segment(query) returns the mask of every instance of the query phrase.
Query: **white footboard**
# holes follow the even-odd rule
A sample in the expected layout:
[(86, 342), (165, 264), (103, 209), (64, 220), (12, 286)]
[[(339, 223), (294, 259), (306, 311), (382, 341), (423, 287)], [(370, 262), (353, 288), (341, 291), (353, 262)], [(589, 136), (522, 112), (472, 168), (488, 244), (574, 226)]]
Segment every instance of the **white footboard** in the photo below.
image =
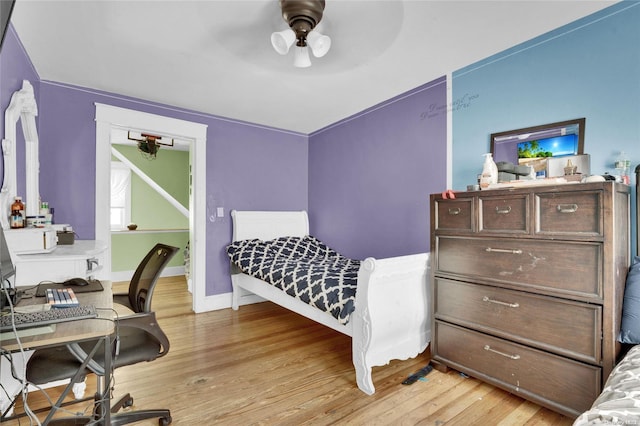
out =
[(358, 276), (358, 288), (356, 296), (356, 308), (351, 318), (352, 328), (352, 353), (358, 387), (364, 392), (370, 395), (376, 391), (371, 378), (371, 367), (384, 365), (395, 359), (403, 360), (414, 357), (425, 350), (431, 339), (429, 291), (429, 253), (382, 259), (367, 258), (362, 264)]
[[(429, 289), (429, 253), (412, 255), (381, 259), (369, 258), (362, 262), (358, 275), (358, 284), (354, 311), (349, 322), (344, 326), (330, 315), (286, 294), (267, 283), (244, 274), (235, 266), (231, 267), (233, 290), (232, 308), (237, 310), (248, 291), (250, 303), (257, 301), (255, 295), (273, 302), (352, 337), (352, 353), (358, 387), (369, 396), (375, 392), (371, 376), (371, 367), (384, 365), (395, 359), (402, 360), (416, 356), (425, 350), (431, 339)], [(246, 211), (232, 211), (233, 225), (233, 241), (255, 238), (268, 240), (281, 236), (309, 236), (309, 224), (306, 212)]]
[(371, 396), (375, 391), (371, 374), (372, 367), (385, 365), (394, 359), (403, 360), (417, 356), (425, 350), (431, 340), (430, 306), (429, 297), (429, 253), (382, 259), (367, 258), (359, 269), (355, 309), (348, 324), (342, 325), (331, 315), (290, 296), (284, 292), (263, 281), (238, 272), (232, 275), (233, 289), (233, 309), (238, 309), (242, 292), (244, 290), (280, 305), (290, 310), (352, 337), (352, 358), (356, 373), (357, 386), (365, 393)]

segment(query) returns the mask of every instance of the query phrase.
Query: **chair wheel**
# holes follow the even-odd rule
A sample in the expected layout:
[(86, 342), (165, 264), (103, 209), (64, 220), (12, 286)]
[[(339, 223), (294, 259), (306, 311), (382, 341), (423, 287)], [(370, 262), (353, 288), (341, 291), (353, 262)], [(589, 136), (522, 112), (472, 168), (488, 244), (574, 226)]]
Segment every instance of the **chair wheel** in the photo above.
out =
[(123, 408), (127, 408), (133, 406), (134, 401), (133, 397), (129, 397), (123, 402), (122, 407)]
[(172, 423), (172, 419), (169, 415), (168, 417), (160, 418), (159, 421), (159, 425), (162, 426), (167, 426), (171, 424)]

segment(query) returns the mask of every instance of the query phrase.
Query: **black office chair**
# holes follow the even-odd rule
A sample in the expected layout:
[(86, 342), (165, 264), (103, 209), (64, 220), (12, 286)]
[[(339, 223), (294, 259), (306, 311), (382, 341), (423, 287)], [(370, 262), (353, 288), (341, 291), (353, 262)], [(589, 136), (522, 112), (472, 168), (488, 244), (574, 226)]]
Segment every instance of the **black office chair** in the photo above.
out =
[[(131, 280), (128, 293), (114, 294), (114, 302), (131, 308), (137, 314), (117, 319), (117, 344), (118, 352), (113, 361), (113, 369), (146, 361), (151, 361), (166, 354), (169, 349), (169, 340), (158, 325), (151, 307), (153, 293), (160, 274), (179, 249), (175, 247), (159, 243), (151, 249), (138, 266)], [(93, 357), (93, 361), (77, 374), (88, 353), (96, 346), (97, 340), (82, 343), (37, 350), (29, 360), (27, 367), (27, 380), (37, 385), (65, 379), (75, 379), (75, 383), (83, 382), (88, 373), (93, 372), (102, 380), (106, 380), (104, 368), (104, 349), (101, 345)], [(171, 423), (170, 411), (165, 409), (133, 411), (121, 413), (117, 411), (133, 404), (133, 398), (127, 394), (110, 407), (110, 411), (115, 414), (111, 417), (111, 425), (120, 425), (150, 418), (159, 418), (159, 425), (167, 425)], [(49, 424), (68, 425), (86, 424), (93, 421), (101, 415), (98, 409), (92, 416), (87, 416), (56, 420)], [(101, 397), (96, 393), (96, 402)], [(99, 379), (97, 387), (101, 387)]]
[[(105, 380), (109, 384), (109, 372), (105, 370), (104, 348), (102, 339), (37, 350), (27, 362), (26, 377), (29, 382), (39, 385), (62, 379), (71, 379), (76, 383), (81, 382), (89, 372), (94, 372), (99, 378), (93, 414), (52, 420), (49, 425), (82, 425), (99, 421), (107, 408), (112, 413), (110, 425), (123, 425), (146, 419), (158, 418), (161, 426), (169, 425), (172, 420), (169, 409), (138, 410), (123, 412), (119, 412), (120, 409), (133, 405), (133, 398), (127, 394), (110, 407), (103, 407), (100, 403), (102, 396), (99, 394)], [(143, 312), (116, 320), (116, 338), (112, 340), (113, 368), (116, 369), (123, 366), (152, 361), (167, 354), (170, 346), (168, 338), (158, 325), (154, 312)], [(83, 362), (93, 350), (92, 360), (85, 368), (81, 369)]]
[(160, 243), (158, 243), (151, 249), (138, 266), (130, 282), (128, 293), (122, 293), (114, 294), (114, 302), (125, 306), (136, 312), (151, 312), (151, 304), (153, 291), (162, 271), (179, 249), (175, 247)]

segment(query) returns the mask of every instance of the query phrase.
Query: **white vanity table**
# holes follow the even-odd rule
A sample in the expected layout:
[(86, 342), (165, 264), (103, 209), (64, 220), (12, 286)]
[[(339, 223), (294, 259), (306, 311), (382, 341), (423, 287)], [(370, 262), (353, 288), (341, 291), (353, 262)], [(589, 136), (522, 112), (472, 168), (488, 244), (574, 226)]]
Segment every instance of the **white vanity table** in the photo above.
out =
[(28, 286), (37, 284), (42, 281), (49, 281), (60, 282), (75, 277), (105, 279), (109, 278), (104, 274), (103, 267), (104, 263), (102, 259), (107, 247), (105, 242), (92, 240), (77, 240), (71, 245), (59, 245), (52, 251), (48, 253), (26, 254), (11, 254), (16, 269), (15, 286)]

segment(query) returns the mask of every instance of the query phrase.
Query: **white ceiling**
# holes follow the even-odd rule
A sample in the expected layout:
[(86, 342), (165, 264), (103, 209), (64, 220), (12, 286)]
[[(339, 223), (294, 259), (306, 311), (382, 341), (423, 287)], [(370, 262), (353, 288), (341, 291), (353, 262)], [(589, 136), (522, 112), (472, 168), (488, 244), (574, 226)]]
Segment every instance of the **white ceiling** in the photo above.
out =
[(327, 0), (323, 19), (318, 29), (332, 38), (332, 48), (324, 58), (311, 58), (313, 65), (306, 69), (294, 69), (292, 53), (281, 57), (270, 46), (270, 33), (287, 28), (281, 16), (278, 0), (121, 1), (109, 0), (16, 0), (12, 22), (41, 79), (97, 89), (215, 115), (308, 134), (465, 66), (616, 3), (604, 0), (507, 1), (363, 0)]

